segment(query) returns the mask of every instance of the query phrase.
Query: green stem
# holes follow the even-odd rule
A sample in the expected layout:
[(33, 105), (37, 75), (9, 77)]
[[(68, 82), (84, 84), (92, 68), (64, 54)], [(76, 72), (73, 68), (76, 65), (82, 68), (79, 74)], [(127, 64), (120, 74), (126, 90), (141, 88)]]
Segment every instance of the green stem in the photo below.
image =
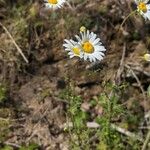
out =
[(126, 17), (121, 24), (119, 29), (121, 29), (128, 18), (133, 15), (138, 11), (136, 10), (133, 11), (127, 16)]

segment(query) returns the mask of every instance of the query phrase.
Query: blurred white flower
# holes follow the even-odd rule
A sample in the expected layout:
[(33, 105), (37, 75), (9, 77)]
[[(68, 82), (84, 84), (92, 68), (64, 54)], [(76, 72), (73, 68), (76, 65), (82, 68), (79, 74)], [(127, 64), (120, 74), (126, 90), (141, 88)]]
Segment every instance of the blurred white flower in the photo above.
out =
[(62, 7), (63, 5), (66, 1), (67, 0), (44, 0), (45, 2), (45, 4), (46, 8), (50, 9), (54, 9), (54, 10)]
[(70, 58), (73, 58), (75, 56), (82, 58), (82, 56), (83, 56), (78, 43), (74, 41), (71, 39), (69, 40), (65, 39), (64, 41), (66, 42), (62, 45), (64, 46), (66, 51), (68, 51), (68, 56), (69, 54)]
[(135, 0), (135, 2), (137, 5), (137, 11), (146, 19), (150, 20), (150, 4), (148, 4), (149, 0)]
[(101, 45), (103, 44), (100, 42), (100, 38), (97, 38), (97, 35), (92, 32), (90, 32), (90, 31), (83, 28), (83, 27), (81, 28), (85, 30), (81, 30), (80, 28), (80, 31), (81, 37), (77, 35), (75, 36), (78, 41), (78, 42), (83, 53), (83, 56), (84, 60), (89, 60), (91, 62), (96, 62), (98, 59), (99, 61), (103, 59), (104, 55), (104, 51), (106, 51), (105, 47)]
[(144, 56), (144, 60), (149, 61), (150, 61), (150, 54), (145, 54)]

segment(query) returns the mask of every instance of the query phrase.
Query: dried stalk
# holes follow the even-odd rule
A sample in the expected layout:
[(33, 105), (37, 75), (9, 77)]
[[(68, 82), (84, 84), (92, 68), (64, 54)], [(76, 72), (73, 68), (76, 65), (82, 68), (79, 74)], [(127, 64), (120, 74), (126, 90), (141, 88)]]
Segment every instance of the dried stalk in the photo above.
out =
[(11, 40), (12, 42), (15, 46), (18, 51), (21, 55), (25, 61), (27, 64), (28, 62), (28, 61), (24, 54), (23, 53), (21, 49), (17, 44), (12, 36), (5, 26), (0, 22), (0, 25), (5, 31)]

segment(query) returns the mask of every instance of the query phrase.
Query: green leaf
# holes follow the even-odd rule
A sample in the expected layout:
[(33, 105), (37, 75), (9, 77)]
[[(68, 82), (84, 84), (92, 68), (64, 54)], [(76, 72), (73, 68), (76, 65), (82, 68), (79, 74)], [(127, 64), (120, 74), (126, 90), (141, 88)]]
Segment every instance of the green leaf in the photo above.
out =
[(0, 148), (0, 150), (12, 150), (14, 149), (10, 146), (7, 145), (2, 148)]
[(38, 150), (39, 148), (39, 146), (38, 145), (33, 143), (33, 144), (28, 145), (30, 146), (24, 147), (22, 147), (18, 150)]

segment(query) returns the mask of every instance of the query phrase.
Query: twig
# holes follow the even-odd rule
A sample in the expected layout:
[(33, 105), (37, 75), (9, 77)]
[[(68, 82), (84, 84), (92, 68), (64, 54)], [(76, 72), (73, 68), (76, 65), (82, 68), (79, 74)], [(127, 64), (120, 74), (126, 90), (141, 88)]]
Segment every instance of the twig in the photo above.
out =
[[(35, 128), (39, 126), (37, 125), (39, 125), (41, 121), (44, 117), (49, 109), (50, 108), (46, 108), (46, 109), (36, 124), (33, 126), (32, 131), (33, 131), (30, 136), (31, 137), (27, 137), (29, 138), (25, 141), (28, 142), (29, 142), (36, 133)], [(26, 133), (25, 132), (25, 134), (26, 134)]]
[(146, 141), (145, 139), (144, 143), (142, 147), (142, 150), (146, 150), (146, 148), (150, 139), (150, 129), (146, 137)]
[(17, 148), (20, 148), (21, 146), (17, 144), (8, 142), (4, 142), (4, 144)]
[(0, 120), (6, 121), (10, 121), (10, 119), (8, 118), (4, 118), (0, 117)]
[(75, 9), (76, 10), (81, 8), (85, 5), (87, 4), (87, 0), (83, 2), (82, 3), (77, 5)]
[(125, 65), (126, 68), (130, 69), (133, 76), (136, 80), (143, 95), (145, 103), (146, 105), (146, 95), (143, 88), (139, 79), (133, 70), (129, 65)]
[(124, 43), (122, 55), (122, 57), (120, 61), (120, 66), (117, 72), (116, 79), (118, 80), (119, 78), (119, 84), (120, 82), (120, 78), (122, 71), (123, 73), (124, 67), (124, 62), (126, 49), (126, 43)]
[(140, 129), (144, 129), (142, 130), (146, 129), (144, 130), (150, 130), (150, 126), (145, 126), (147, 127), (143, 126), (141, 127), (138, 128)]
[(54, 100), (56, 100), (56, 101), (68, 104), (70, 103), (66, 100), (59, 98), (55, 96), (53, 96)]
[[(131, 132), (126, 130), (126, 129), (116, 126), (115, 124), (111, 124), (111, 126), (110, 127), (115, 130), (121, 133), (122, 134), (123, 134), (135, 140), (138, 140), (142, 142), (144, 141), (143, 138), (138, 135), (135, 134)], [(98, 123), (94, 122), (87, 122), (86, 126), (89, 128), (100, 128), (100, 125)], [(68, 122), (70, 123), (67, 123), (61, 126), (61, 128), (73, 127), (73, 126), (72, 122)]]
[(137, 71), (144, 74), (145, 76), (150, 77), (150, 73), (143, 70), (139, 68), (133, 68), (133, 70)]
[(5, 54), (6, 52), (6, 50), (0, 48), (0, 51), (4, 52)]
[(10, 33), (4, 25), (0, 22), (0, 26), (4, 29), (7, 34), (12, 41), (13, 45), (14, 44), (18, 51), (21, 55), (27, 64), (28, 62), (28, 61), (24, 54), (23, 53), (21, 49), (17, 44)]
[(139, 65), (140, 64), (135, 64), (131, 62), (128, 62), (127, 65), (131, 67), (132, 67), (133, 70), (143, 74), (148, 77), (150, 77), (150, 73), (142, 69)]
[(119, 127), (114, 124), (111, 124), (111, 128), (118, 131), (119, 132), (125, 135), (130, 137), (130, 138), (138, 140), (142, 142), (144, 141), (143, 138), (140, 137), (140, 136), (128, 131), (125, 129)]
[(66, 3), (71, 10), (74, 11), (75, 10), (67, 0)]

